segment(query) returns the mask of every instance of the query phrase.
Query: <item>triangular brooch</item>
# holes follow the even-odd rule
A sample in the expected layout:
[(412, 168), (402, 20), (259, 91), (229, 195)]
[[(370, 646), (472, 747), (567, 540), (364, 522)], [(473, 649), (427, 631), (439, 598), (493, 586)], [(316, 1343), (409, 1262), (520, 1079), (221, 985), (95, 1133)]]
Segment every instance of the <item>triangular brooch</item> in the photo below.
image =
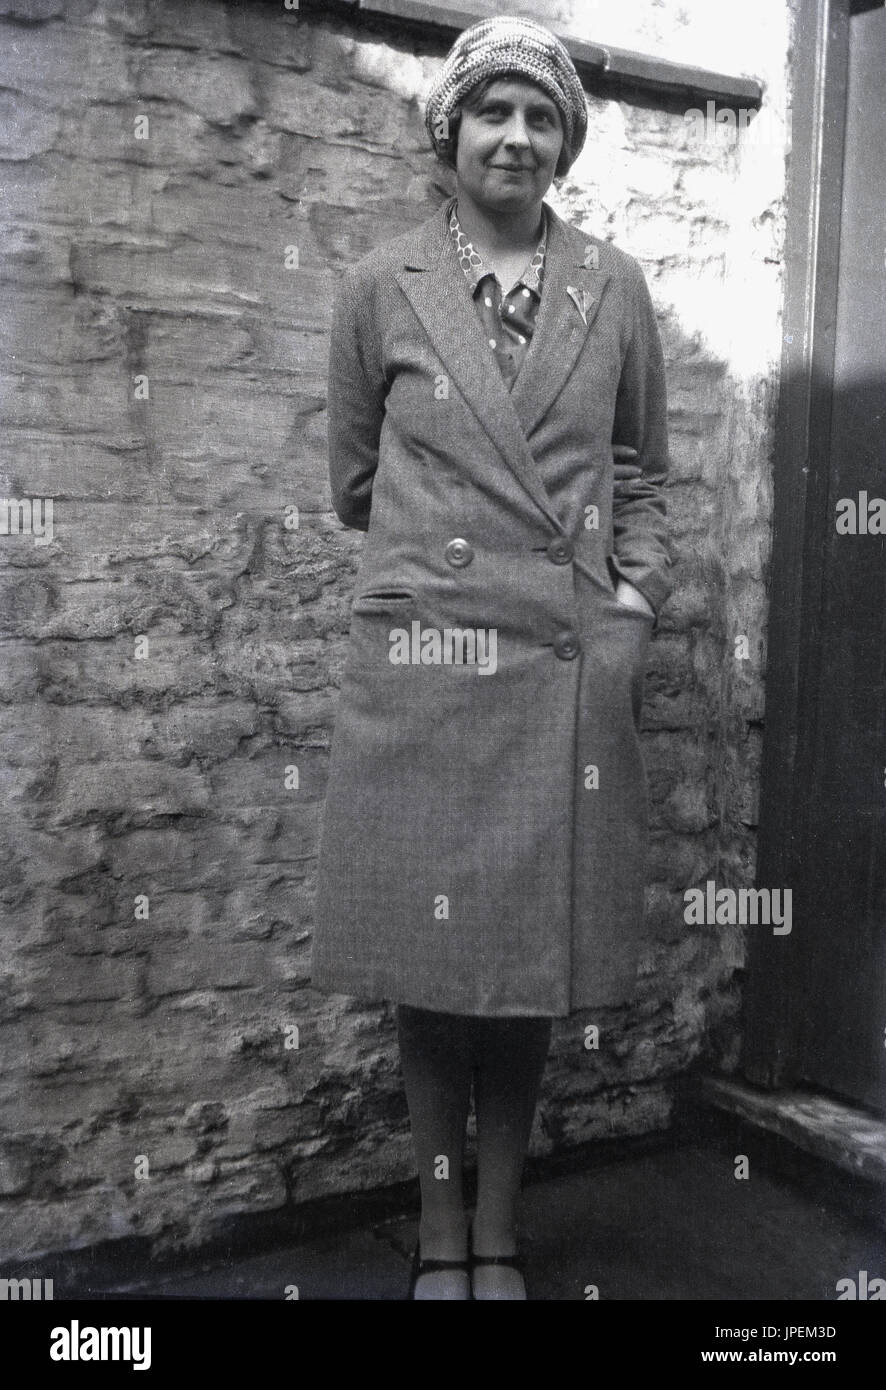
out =
[(581, 287), (567, 286), (567, 292), (577, 307), (584, 323), (587, 327), (587, 312), (595, 300), (595, 296), (589, 293)]

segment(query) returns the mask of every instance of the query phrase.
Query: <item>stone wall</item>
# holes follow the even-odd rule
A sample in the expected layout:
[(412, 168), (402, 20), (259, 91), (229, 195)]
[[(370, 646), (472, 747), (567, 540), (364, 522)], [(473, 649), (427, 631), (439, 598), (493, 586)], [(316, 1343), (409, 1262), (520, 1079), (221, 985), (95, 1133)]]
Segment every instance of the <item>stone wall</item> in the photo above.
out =
[[(333, 289), (342, 266), (434, 209), (451, 186), (425, 147), (418, 103), (442, 55), (442, 46), (271, 3), (153, 0), (0, 0), (2, 238), (0, 296), (0, 492), (34, 502), (31, 534), (0, 535), (2, 643), (3, 939), (0, 967), (0, 1260), (142, 1235), (159, 1251), (198, 1246), (230, 1219), (405, 1179), (413, 1170), (390, 1011), (312, 992), (308, 972), (317, 837), (352, 584), (364, 537), (343, 530), (330, 509), (325, 453), (325, 352)], [(750, 883), (753, 875), (769, 534), (771, 421), (779, 353), (788, 0), (576, 0), (511, 7), (583, 36), (764, 79), (767, 128), (719, 140), (672, 110), (591, 96), (586, 152), (552, 200), (564, 216), (640, 257), (660, 313), (669, 375), (674, 467), (670, 496), (680, 558), (678, 585), (653, 643), (644, 728), (654, 810), (648, 948), (637, 1005), (558, 1026), (532, 1146), (536, 1154), (668, 1126), (674, 1078), (699, 1056), (727, 1072), (736, 1060), (742, 931), (685, 926), (682, 890), (699, 882)], [(52, 537), (39, 535), (37, 499), (53, 499)], [(586, 1022), (601, 1027), (599, 1050), (583, 1048)]]

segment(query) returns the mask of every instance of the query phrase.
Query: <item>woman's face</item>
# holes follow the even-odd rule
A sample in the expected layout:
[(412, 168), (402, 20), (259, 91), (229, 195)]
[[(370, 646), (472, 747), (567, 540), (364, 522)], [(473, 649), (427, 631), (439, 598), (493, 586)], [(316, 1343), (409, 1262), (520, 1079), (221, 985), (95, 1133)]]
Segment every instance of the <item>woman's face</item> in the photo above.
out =
[(551, 185), (564, 141), (563, 127), (558, 107), (540, 87), (527, 80), (506, 77), (491, 84), (479, 103), (471, 109), (463, 105), (457, 141), (456, 170), (460, 186), (476, 204), (492, 211), (523, 211), (539, 203)]

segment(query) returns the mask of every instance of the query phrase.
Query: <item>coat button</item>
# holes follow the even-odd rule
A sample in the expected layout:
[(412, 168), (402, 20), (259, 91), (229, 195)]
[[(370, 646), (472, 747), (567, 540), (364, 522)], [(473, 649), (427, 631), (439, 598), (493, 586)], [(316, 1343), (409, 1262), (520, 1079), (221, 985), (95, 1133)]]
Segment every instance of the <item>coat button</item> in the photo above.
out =
[(473, 547), (465, 540), (461, 538), (454, 538), (445, 546), (445, 556), (448, 563), (454, 567), (464, 567), (471, 563), (474, 557)]
[(573, 632), (567, 630), (556, 634), (553, 644), (555, 653), (561, 660), (573, 660), (579, 653), (579, 640)]
[(572, 543), (566, 537), (555, 537), (549, 544), (547, 548), (548, 557), (554, 564), (563, 565), (569, 563), (573, 559), (574, 551)]

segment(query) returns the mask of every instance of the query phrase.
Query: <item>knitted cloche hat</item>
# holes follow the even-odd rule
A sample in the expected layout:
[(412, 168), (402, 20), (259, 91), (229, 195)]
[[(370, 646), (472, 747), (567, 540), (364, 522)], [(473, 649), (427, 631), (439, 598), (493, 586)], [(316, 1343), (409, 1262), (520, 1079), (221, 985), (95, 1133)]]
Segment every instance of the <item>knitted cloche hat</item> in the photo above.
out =
[(483, 79), (516, 72), (540, 86), (557, 106), (563, 119), (565, 141), (558, 172), (566, 172), (580, 152), (587, 133), (587, 110), (583, 88), (568, 51), (556, 36), (532, 20), (515, 17), (498, 16), (480, 21), (462, 32), (451, 47), (433, 84), (426, 103), (425, 122), (435, 153), (447, 163), (454, 164), (454, 122), (460, 114), (457, 109), (475, 86)]

